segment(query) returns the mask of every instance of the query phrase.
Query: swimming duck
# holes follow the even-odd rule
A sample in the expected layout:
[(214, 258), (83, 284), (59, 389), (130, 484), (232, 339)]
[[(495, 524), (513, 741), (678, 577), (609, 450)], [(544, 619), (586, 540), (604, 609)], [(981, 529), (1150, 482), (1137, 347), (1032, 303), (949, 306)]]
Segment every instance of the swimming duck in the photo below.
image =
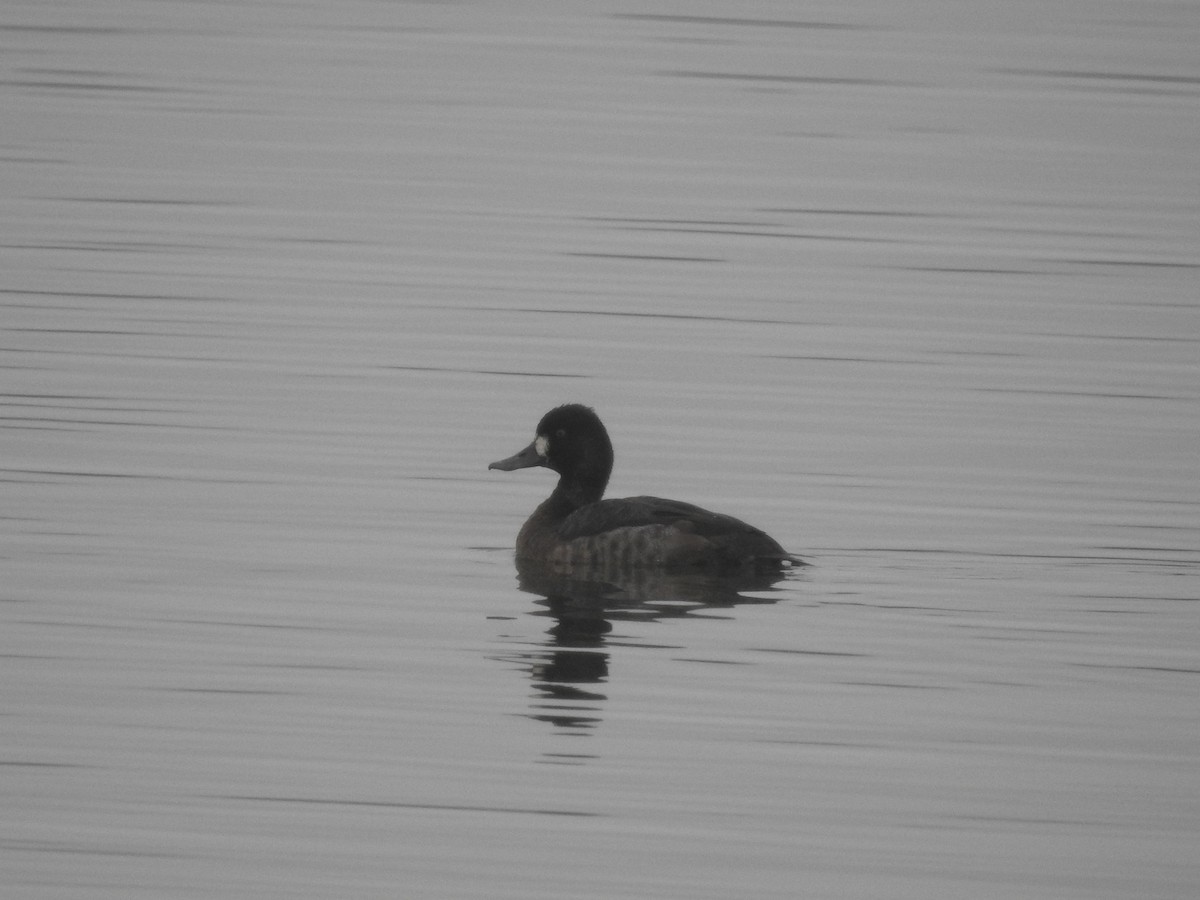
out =
[(539, 422), (533, 442), (513, 456), (491, 463), (488, 468), (506, 471), (539, 466), (558, 472), (560, 480), (551, 495), (536, 509), (518, 533), (516, 547), (517, 560), (542, 564), (561, 573), (587, 568), (692, 568), (719, 572), (776, 570), (802, 561), (791, 556), (772, 537), (740, 520), (679, 501), (646, 496), (602, 500), (615, 459), (610, 438), (598, 415), (589, 407), (572, 403), (551, 410)]

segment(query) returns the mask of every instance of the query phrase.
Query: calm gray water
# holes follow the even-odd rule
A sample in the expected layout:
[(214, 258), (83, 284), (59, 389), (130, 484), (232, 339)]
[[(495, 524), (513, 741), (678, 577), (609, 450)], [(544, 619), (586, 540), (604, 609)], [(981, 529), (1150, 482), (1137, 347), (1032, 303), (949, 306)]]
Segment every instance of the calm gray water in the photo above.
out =
[[(0, 573), (0, 883), (5, 897), (836, 898), (1189, 898), (1200, 888), (1200, 168), (1200, 5), (1162, 2), (686, 3), (28, 2), (0, 10)], [(612, 493), (674, 496), (750, 519), (815, 565), (735, 603), (652, 584), (619, 609), (567, 608), (518, 587), (510, 551), (519, 525), (552, 485), (548, 472), (488, 473), (486, 464), (525, 445), (543, 411), (568, 400), (597, 406), (618, 448)]]

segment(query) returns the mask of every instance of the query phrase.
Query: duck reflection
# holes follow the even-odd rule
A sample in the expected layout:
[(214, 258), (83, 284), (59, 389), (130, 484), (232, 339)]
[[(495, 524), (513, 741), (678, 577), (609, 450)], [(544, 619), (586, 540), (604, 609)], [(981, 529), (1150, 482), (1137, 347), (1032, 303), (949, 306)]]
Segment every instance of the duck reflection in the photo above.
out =
[(552, 619), (545, 648), (523, 657), (539, 696), (532, 718), (584, 734), (599, 723), (606, 695), (593, 687), (608, 679), (610, 654), (606, 651), (616, 622), (655, 622), (670, 618), (714, 616), (714, 612), (745, 604), (772, 604), (783, 597), (751, 596), (746, 591), (769, 592), (787, 576), (781, 571), (720, 576), (695, 572), (676, 572), (647, 569), (612, 570), (600, 567), (576, 567), (567, 575), (525, 560), (518, 562), (518, 584), (522, 590), (538, 596), (534, 614)]

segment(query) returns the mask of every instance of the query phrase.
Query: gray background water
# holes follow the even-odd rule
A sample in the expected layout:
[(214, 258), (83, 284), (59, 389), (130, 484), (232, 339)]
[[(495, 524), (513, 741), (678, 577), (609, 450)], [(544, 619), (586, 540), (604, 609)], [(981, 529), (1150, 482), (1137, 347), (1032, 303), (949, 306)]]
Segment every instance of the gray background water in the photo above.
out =
[[(0, 497), (0, 877), (8, 897), (781, 897), (1194, 898), (1200, 884), (1200, 589), (1200, 5), (1168, 2), (656, 3), (13, 2), (0, 9)], [(674, 496), (749, 518), (816, 565), (750, 604), (631, 609), (575, 639), (514, 578), (510, 549), (520, 523), (552, 485), (547, 472), (488, 473), (486, 463), (523, 447), (546, 408), (573, 399), (597, 406), (618, 447), (612, 492)]]

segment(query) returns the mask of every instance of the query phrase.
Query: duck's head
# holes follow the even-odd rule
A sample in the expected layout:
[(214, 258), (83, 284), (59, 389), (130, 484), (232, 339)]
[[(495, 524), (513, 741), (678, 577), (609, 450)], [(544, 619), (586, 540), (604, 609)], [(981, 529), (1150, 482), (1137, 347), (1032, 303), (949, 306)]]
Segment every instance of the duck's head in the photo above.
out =
[(569, 404), (552, 409), (539, 422), (533, 442), (515, 455), (489, 464), (489, 468), (505, 471), (541, 466), (560, 473), (560, 488), (578, 495), (577, 502), (594, 502), (601, 497), (610, 475), (614, 459), (611, 441), (602, 422), (591, 408), (578, 404)]

